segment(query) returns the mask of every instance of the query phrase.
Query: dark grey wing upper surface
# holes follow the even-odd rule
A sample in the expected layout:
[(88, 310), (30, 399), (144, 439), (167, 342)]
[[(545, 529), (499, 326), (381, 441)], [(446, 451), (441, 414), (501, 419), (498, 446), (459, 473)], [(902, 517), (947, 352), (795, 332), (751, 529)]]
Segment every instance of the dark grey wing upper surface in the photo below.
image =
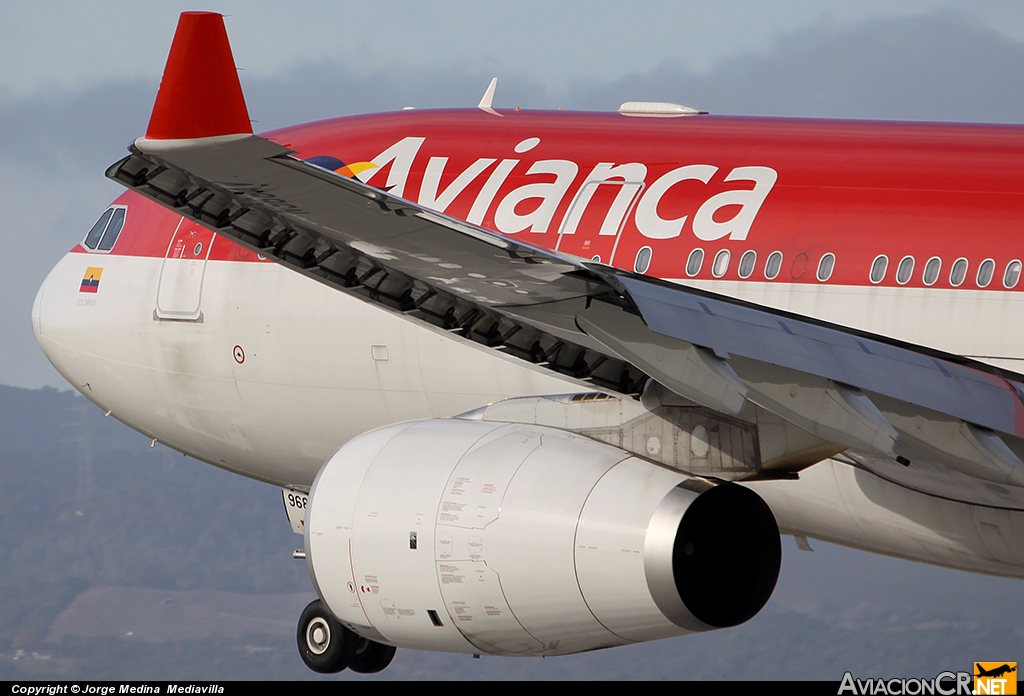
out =
[[(989, 459), (1024, 482), (1024, 464), (995, 433), (1024, 455), (1024, 388), (1019, 377), (979, 363), (560, 255), (449, 217), (295, 158), (288, 149), (260, 137), (248, 135), (187, 142), (136, 141), (129, 156), (109, 168), (108, 176), (237, 242), (306, 275), (388, 309), (573, 378), (628, 395), (639, 395), (650, 376), (703, 405), (735, 413), (746, 398), (833, 442), (897, 460), (894, 444), (906, 431), (902, 417), (919, 413), (940, 428), (961, 428)], [(846, 409), (846, 420), (819, 421), (819, 415), (785, 396), (826, 394)]]
[[(536, 363), (562, 374), (630, 394), (638, 394), (647, 378), (642, 371), (612, 355), (575, 327), (572, 316), (596, 296), (622, 301), (608, 284), (581, 263), (504, 237), (435, 212), (359, 182), (295, 159), (288, 149), (256, 136), (232, 137), (181, 147), (137, 141), (130, 156), (109, 168), (108, 176), (181, 214), (295, 270), (391, 310)], [(558, 326), (535, 325), (505, 310), (556, 307), (550, 314)]]

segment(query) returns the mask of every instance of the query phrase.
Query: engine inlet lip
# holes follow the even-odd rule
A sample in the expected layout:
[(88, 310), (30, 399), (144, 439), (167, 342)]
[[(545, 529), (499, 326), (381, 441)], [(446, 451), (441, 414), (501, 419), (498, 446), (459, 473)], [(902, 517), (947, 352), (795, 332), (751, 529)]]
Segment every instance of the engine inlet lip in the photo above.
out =
[(767, 504), (755, 492), (735, 484), (717, 484), (701, 479), (691, 479), (682, 483), (667, 494), (652, 516), (645, 541), (644, 562), (648, 587), (657, 606), (670, 621), (689, 632), (736, 626), (750, 619), (762, 609), (773, 592), (781, 566), (781, 540), (775, 518)]

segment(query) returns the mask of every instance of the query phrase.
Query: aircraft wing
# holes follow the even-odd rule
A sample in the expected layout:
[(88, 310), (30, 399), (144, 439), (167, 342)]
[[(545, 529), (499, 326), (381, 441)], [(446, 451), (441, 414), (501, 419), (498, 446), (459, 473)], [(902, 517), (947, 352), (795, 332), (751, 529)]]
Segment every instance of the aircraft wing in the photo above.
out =
[[(168, 90), (185, 77), (172, 75), (177, 37), (147, 136), (132, 144), (129, 156), (108, 168), (108, 177), (296, 271), (389, 310), (567, 376), (625, 395), (639, 395), (650, 378), (685, 398), (724, 413), (738, 414), (748, 401), (829, 442), (863, 453), (865, 461), (889, 463), (897, 473), (927, 443), (946, 442), (935, 458), (958, 476), (1024, 488), (1024, 378), (980, 363), (554, 253), (444, 215), (301, 160), (287, 148), (238, 128), (245, 111), (224, 103), (223, 88), (184, 105)], [(183, 130), (173, 116), (186, 123), (188, 110), (225, 112), (224, 124)], [(210, 79), (208, 64), (190, 70)]]

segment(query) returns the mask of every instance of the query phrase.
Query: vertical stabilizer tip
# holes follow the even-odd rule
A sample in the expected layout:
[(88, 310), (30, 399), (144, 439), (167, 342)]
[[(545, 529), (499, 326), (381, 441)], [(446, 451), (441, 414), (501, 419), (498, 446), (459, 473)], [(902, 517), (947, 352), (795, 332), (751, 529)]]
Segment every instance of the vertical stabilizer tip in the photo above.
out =
[(208, 12), (183, 12), (180, 17), (145, 138), (152, 140), (177, 140), (253, 133), (221, 14)]

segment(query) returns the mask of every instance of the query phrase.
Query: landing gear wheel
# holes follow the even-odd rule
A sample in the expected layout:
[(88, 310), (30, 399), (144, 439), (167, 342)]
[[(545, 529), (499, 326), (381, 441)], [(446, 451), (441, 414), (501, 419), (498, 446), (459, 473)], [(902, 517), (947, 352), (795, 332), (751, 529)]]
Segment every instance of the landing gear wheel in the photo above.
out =
[(315, 600), (308, 605), (301, 614), (297, 629), (297, 640), (299, 653), (306, 666), (317, 673), (337, 673), (348, 667), (352, 661), (359, 643), (359, 637), (342, 625), (320, 600)]
[(367, 674), (380, 672), (390, 664), (396, 652), (397, 648), (366, 639), (359, 639), (357, 645), (356, 653), (350, 665), (350, 669), (355, 672)]

